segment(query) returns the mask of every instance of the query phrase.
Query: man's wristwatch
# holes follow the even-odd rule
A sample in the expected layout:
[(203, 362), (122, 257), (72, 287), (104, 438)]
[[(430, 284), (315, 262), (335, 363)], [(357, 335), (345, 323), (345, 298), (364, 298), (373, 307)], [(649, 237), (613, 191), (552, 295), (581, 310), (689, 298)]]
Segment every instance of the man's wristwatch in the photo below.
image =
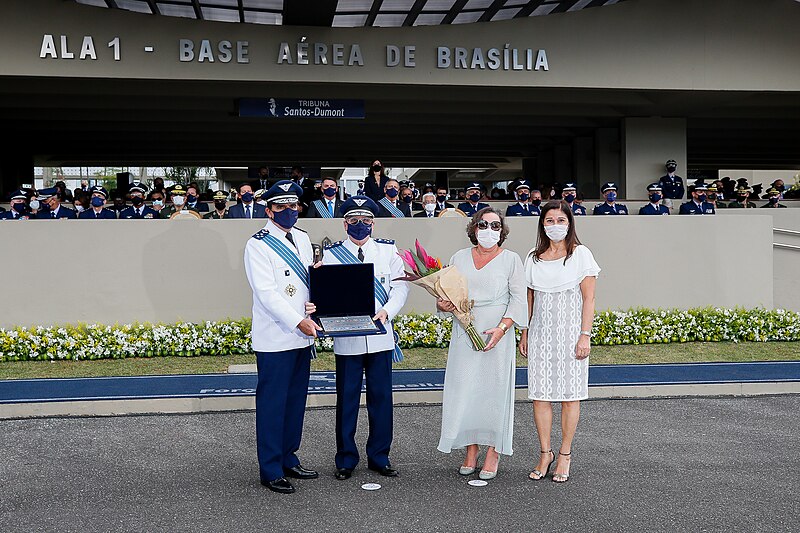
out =
[(580, 334), (583, 335), (590, 337), (592, 336), (591, 331), (583, 330), (582, 331), (581, 329)]

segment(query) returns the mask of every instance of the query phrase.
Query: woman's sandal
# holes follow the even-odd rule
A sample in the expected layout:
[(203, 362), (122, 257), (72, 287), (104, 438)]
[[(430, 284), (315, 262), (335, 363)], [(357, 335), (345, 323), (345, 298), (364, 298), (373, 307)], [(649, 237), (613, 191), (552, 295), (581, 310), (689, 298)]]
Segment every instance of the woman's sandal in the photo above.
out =
[[(549, 453), (553, 455), (553, 459), (552, 459), (543, 473), (538, 470), (539, 469), (534, 469), (529, 476), (529, 480), (539, 480), (544, 479), (547, 475), (552, 465), (556, 460), (556, 456), (552, 449), (546, 451), (542, 450), (541, 453), (544, 454)], [(533, 477), (534, 475), (539, 477)]]
[[(567, 474), (560, 473), (562, 474), (556, 473), (554, 472), (553, 476), (552, 477), (552, 481), (556, 483), (563, 483), (567, 482), (570, 476), (567, 472)], [(563, 453), (559, 451), (559, 455), (567, 456), (571, 456), (571, 452), (566, 454)]]

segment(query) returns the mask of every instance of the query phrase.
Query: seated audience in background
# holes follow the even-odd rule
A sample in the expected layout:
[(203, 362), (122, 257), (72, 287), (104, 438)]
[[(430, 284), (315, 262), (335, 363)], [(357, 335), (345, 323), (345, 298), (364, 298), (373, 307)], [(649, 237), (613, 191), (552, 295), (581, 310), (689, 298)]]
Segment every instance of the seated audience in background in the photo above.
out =
[(660, 183), (652, 183), (647, 187), (649, 203), (639, 209), (639, 215), (670, 215), (670, 209), (660, 203), (662, 199), (662, 189)]
[(715, 210), (721, 208), (726, 208), (728, 205), (721, 201), (719, 197), (719, 188), (717, 182), (713, 182), (708, 185), (707, 201), (714, 206)]
[(145, 194), (146, 190), (144, 186), (133, 184), (129, 189), (129, 195), (132, 205), (119, 213), (119, 219), (160, 219), (160, 213), (152, 208), (145, 205)]
[(166, 189), (164, 185), (164, 181), (162, 177), (158, 177), (153, 180), (153, 187), (150, 191), (147, 197), (147, 200), (152, 201), (154, 200), (154, 194), (161, 194), (162, 202), (166, 196)]
[(79, 214), (78, 219), (116, 219), (117, 217), (116, 212), (104, 207), (107, 201), (108, 193), (102, 186), (96, 185), (91, 188), (90, 207)]
[(165, 219), (169, 219), (177, 211), (189, 210), (197, 212), (197, 209), (191, 208), (186, 205), (186, 189), (180, 184), (176, 184), (170, 188), (168, 194), (172, 205), (168, 205), (159, 212), (160, 218)]
[(777, 187), (771, 186), (767, 191), (766, 198), (768, 202), (761, 206), (763, 208), (786, 208), (787, 206), (780, 203), (781, 197), (781, 192)]
[(440, 212), (437, 207), (436, 195), (432, 192), (427, 192), (422, 195), (422, 202), (423, 210), (420, 212), (413, 215), (414, 217), (421, 218), (433, 218), (437, 217)]
[(148, 197), (151, 201), (151, 208), (158, 213), (160, 218), (160, 211), (164, 208), (165, 202), (165, 194), (160, 190), (158, 191), (151, 191)]
[(679, 215), (708, 215), (715, 214), (714, 206), (707, 201), (707, 195), (708, 189), (706, 184), (702, 181), (698, 181), (690, 188), (692, 197), (692, 199), (680, 205)]
[(390, 218), (397, 218), (412, 217), (410, 204), (400, 201), (399, 196), (399, 182), (393, 178), (388, 178), (384, 186), (384, 197), (377, 202), (380, 208), (379, 217)]
[(755, 204), (749, 200), (750, 195), (752, 192), (752, 188), (745, 183), (747, 182), (738, 184), (736, 191), (736, 199), (728, 204), (728, 208), (756, 208)]
[(418, 211), (422, 209), (422, 205), (418, 202), (414, 201), (414, 190), (407, 186), (401, 186), (400, 193), (400, 201), (408, 206), (410, 211)]
[(76, 216), (78, 216), (84, 211), (89, 209), (90, 205), (90, 198), (89, 194), (80, 189), (75, 189), (73, 197), (73, 209), (76, 213)]
[(238, 189), (237, 198), (241, 202), (229, 208), (226, 218), (235, 218), (239, 219), (244, 218), (250, 219), (255, 218), (267, 218), (266, 209), (263, 205), (255, 203), (255, 198), (251, 184), (241, 184)]
[(29, 193), (21, 188), (11, 193), (10, 200), (10, 209), (4, 212), (0, 213), (0, 220), (26, 220), (31, 218), (31, 214), (29, 205), (30, 197)]
[(227, 206), (228, 193), (221, 190), (213, 194), (214, 209), (203, 215), (203, 219), (220, 219), (227, 218), (228, 211)]
[(449, 198), (448, 188), (444, 187), (437, 187), (435, 191), (436, 195), (437, 211), (441, 211), (445, 209), (451, 208), (455, 207), (451, 203), (447, 201)]
[(577, 189), (575, 183), (566, 183), (561, 191), (562, 199), (567, 202), (574, 215), (582, 216), (587, 214), (586, 208), (576, 201), (577, 199)]
[(39, 190), (39, 200), (43, 204), (37, 214), (37, 218), (42, 219), (76, 219), (77, 215), (75, 211), (67, 207), (60, 205), (64, 194), (63, 190), (57, 187), (53, 187)]
[(605, 198), (605, 202), (596, 204), (593, 210), (593, 215), (628, 215), (628, 210), (626, 205), (616, 202), (617, 196), (617, 187), (615, 183), (611, 182), (606, 182), (601, 187), (601, 195)]
[(123, 210), (127, 207), (125, 199), (125, 193), (118, 189), (112, 189), (111, 192), (112, 204), (108, 208), (114, 211), (117, 215)]
[(508, 187), (512, 188), (514, 196), (518, 202), (507, 207), (505, 214), (507, 216), (537, 216), (540, 214), (539, 205), (541, 202), (541, 194), (537, 190), (538, 198), (538, 202), (535, 206), (532, 202), (532, 196), (530, 184), (527, 180), (520, 179), (515, 181)]
[(480, 183), (476, 182), (472, 182), (466, 186), (464, 192), (466, 201), (458, 204), (457, 208), (463, 212), (469, 217), (471, 217), (480, 210), (489, 206), (490, 205), (480, 201), (482, 196)]
[(65, 181), (59, 180), (53, 186), (60, 191), (61, 195), (60, 194), (61, 201), (65, 202), (72, 203), (73, 199), (73, 193), (67, 187)]
[(199, 190), (196, 185), (191, 184), (187, 187), (186, 194), (186, 204), (187, 208), (195, 210), (202, 213), (210, 211), (208, 205), (200, 200)]
[(306, 214), (306, 218), (341, 218), (340, 208), (343, 202), (338, 196), (339, 189), (336, 180), (331, 177), (324, 177), (321, 183), (321, 198), (313, 200)]

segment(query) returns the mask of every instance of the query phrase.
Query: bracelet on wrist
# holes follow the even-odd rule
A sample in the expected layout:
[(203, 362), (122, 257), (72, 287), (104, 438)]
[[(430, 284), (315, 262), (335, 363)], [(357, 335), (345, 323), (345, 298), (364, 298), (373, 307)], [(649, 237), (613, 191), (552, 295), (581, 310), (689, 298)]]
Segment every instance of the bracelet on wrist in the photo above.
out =
[(498, 326), (503, 332), (507, 332), (509, 328), (505, 323), (501, 322)]
[(583, 330), (581, 330), (580, 333), (580, 335), (584, 335), (590, 337), (592, 336), (591, 331)]

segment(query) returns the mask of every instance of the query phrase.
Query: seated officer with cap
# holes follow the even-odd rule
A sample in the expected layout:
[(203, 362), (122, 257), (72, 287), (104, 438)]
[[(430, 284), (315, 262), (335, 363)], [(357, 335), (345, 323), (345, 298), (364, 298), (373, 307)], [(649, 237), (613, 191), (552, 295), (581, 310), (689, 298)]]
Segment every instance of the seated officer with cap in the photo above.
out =
[(38, 191), (38, 196), (44, 207), (37, 212), (36, 219), (76, 219), (77, 215), (75, 211), (62, 205), (61, 202), (64, 193), (56, 187), (42, 189)]
[(399, 474), (390, 464), (389, 455), (393, 432), (392, 361), (401, 362), (402, 355), (397, 346), (391, 322), (405, 304), (408, 293), (407, 283), (397, 279), (404, 276), (404, 266), (393, 240), (371, 238), (379, 206), (367, 196), (353, 196), (343, 203), (344, 228), (348, 238), (325, 247), (323, 264), (340, 264), (373, 263), (375, 279), (375, 320), (380, 320), (386, 328), (385, 334), (354, 337), (338, 337), (334, 339), (334, 352), (336, 360), (336, 429), (337, 451), (335, 458), (337, 480), (349, 479), (359, 460), (355, 437), (362, 383), (362, 376), (366, 376), (366, 398), (369, 417), (369, 433), (366, 448), (369, 469), (389, 478)]
[(718, 193), (718, 188), (716, 182), (711, 183), (707, 184), (707, 201), (714, 206), (715, 210), (721, 208), (725, 208), (728, 206), (723, 202), (719, 200), (720, 196)]
[(772, 186), (766, 190), (767, 201), (768, 202), (761, 206), (763, 208), (786, 208), (787, 206), (780, 203), (781, 196), (781, 192), (776, 186)]
[(26, 220), (31, 218), (31, 214), (29, 204), (29, 193), (22, 189), (18, 189), (11, 194), (10, 201), (10, 210), (0, 213), (0, 220)]
[(471, 217), (476, 213), (482, 209), (490, 206), (486, 203), (480, 202), (482, 189), (480, 183), (476, 182), (472, 182), (465, 187), (465, 195), (466, 201), (458, 204), (456, 208), (464, 212), (469, 217)]
[(679, 214), (683, 215), (690, 214), (698, 215), (715, 214), (714, 206), (707, 201), (707, 186), (702, 180), (694, 183), (691, 193), (693, 199), (680, 205)]
[(95, 185), (90, 189), (91, 197), (90, 203), (91, 208), (84, 211), (77, 217), (80, 219), (116, 219), (117, 217), (114, 211), (111, 210), (104, 207), (106, 203), (108, 195), (106, 189), (99, 185)]
[(214, 205), (214, 210), (211, 211), (203, 215), (203, 219), (220, 219), (227, 218), (228, 209), (227, 208), (227, 204), (228, 194), (224, 191), (221, 190), (214, 193), (213, 197)]
[(659, 183), (652, 183), (647, 187), (649, 203), (639, 209), (639, 215), (670, 215), (670, 209), (660, 203), (662, 199), (662, 189)]
[(158, 211), (144, 204), (146, 189), (142, 184), (133, 184), (129, 189), (129, 194), (132, 205), (120, 212), (119, 219), (159, 219), (160, 215)]
[(180, 211), (192, 211), (199, 213), (196, 208), (189, 207), (186, 202), (186, 196), (187, 192), (181, 184), (176, 184), (168, 191), (172, 204), (165, 207), (159, 213), (161, 219), (170, 219), (175, 212)]
[[(531, 205), (531, 188), (527, 180), (522, 179), (517, 182), (514, 189), (514, 193), (517, 203), (511, 205), (507, 207), (505, 216), (537, 216), (541, 214), (538, 205)], [(541, 203), (541, 195), (539, 194), (538, 202)]]
[(728, 208), (755, 208), (756, 206), (754, 203), (749, 201), (749, 197), (752, 192), (752, 188), (748, 185), (743, 183), (738, 186), (736, 190), (736, 200), (728, 204)]
[(310, 372), (310, 363), (314, 353), (314, 341), (319, 327), (307, 316), (316, 310), (309, 302), (309, 284), (308, 267), (314, 263), (314, 252), (308, 235), (297, 227), (299, 197), (304, 192), (300, 186), (289, 180), (280, 180), (266, 192), (268, 223), (246, 243), (244, 257), (246, 275), (253, 292), (252, 347), (256, 354), (258, 377), (255, 399), (257, 451), (261, 484), (273, 491), (286, 494), (295, 492), (295, 487), (285, 478), (306, 479), (318, 478), (318, 473), (303, 467), (295, 452), (300, 449)]
[(562, 198), (569, 205), (572, 210), (574, 215), (587, 215), (586, 208), (579, 204), (575, 202), (576, 198), (577, 189), (574, 183), (566, 183), (562, 191)]
[(605, 198), (606, 201), (602, 203), (596, 204), (593, 210), (593, 215), (628, 215), (628, 208), (623, 204), (616, 202), (617, 194), (617, 188), (615, 183), (611, 182), (606, 182), (601, 187), (601, 193)]

